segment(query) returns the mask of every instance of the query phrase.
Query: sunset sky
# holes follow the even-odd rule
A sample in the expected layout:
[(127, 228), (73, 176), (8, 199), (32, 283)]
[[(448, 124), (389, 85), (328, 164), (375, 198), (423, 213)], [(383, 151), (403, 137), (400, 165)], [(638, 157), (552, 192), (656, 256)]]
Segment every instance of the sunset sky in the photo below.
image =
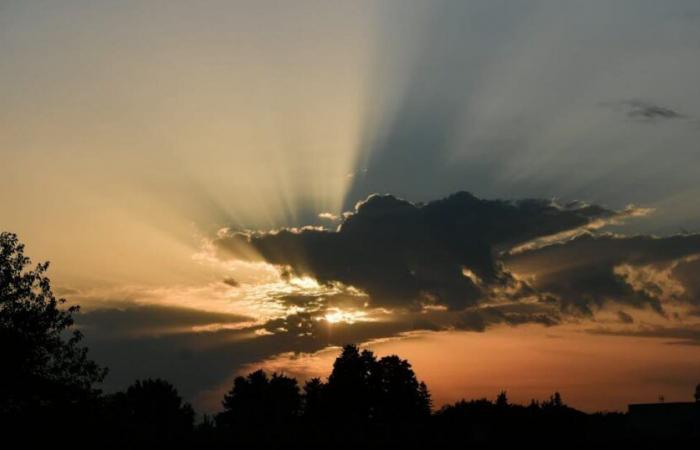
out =
[(697, 0), (541, 1), (470, 0), (288, 1), (0, 1), (0, 231), (17, 232), (34, 262), (51, 260), (51, 279), (58, 294), (83, 308), (78, 320), (93, 358), (110, 368), (104, 390), (122, 389), (138, 377), (169, 378), (200, 411), (215, 411), (235, 375), (261, 367), (304, 378), (327, 375), (340, 345), (357, 342), (381, 355), (396, 353), (409, 360), (433, 393), (436, 406), (463, 398), (494, 397), (504, 388), (519, 403), (559, 390), (567, 403), (584, 410), (624, 410), (629, 402), (690, 399), (700, 376), (700, 113), (700, 9)]

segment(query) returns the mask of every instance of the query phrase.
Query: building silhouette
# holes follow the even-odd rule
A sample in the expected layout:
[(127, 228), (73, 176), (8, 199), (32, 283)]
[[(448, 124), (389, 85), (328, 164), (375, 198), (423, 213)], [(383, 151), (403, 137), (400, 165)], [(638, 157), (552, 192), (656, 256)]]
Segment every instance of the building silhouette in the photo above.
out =
[(630, 431), (638, 435), (658, 438), (682, 436), (695, 439), (700, 438), (700, 399), (696, 393), (696, 402), (667, 402), (636, 404), (628, 404), (628, 424)]

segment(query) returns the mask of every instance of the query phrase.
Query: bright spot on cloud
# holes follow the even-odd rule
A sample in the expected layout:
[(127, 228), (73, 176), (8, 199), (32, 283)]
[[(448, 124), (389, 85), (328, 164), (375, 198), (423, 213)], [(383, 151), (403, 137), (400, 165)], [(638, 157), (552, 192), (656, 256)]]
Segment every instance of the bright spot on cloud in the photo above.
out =
[(331, 221), (337, 221), (341, 219), (338, 215), (328, 212), (323, 212), (317, 215), (321, 219)]
[(293, 286), (297, 287), (301, 289), (319, 289), (320, 287), (319, 283), (314, 279), (310, 277), (304, 276), (306, 277), (296, 277), (289, 280), (289, 284)]
[(477, 286), (481, 284), (481, 279), (471, 270), (466, 267), (463, 267), (462, 272), (463, 275), (467, 278), (468, 278)]
[(320, 320), (324, 320), (330, 324), (343, 323), (352, 324), (356, 322), (365, 321), (369, 321), (371, 320), (364, 311), (356, 311), (349, 310), (347, 311), (336, 308), (332, 308), (323, 316), (317, 319)]

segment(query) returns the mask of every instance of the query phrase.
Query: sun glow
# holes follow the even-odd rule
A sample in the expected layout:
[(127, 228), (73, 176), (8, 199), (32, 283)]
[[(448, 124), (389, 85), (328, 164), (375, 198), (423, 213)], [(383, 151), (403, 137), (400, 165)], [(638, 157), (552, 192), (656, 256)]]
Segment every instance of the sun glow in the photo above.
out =
[(369, 321), (370, 319), (365, 311), (342, 310), (337, 308), (332, 308), (317, 320), (324, 320), (330, 324), (344, 323), (351, 324), (362, 321)]
[(313, 278), (306, 276), (301, 277), (296, 277), (289, 280), (289, 285), (305, 290), (311, 290), (320, 289), (321, 287), (318, 281)]

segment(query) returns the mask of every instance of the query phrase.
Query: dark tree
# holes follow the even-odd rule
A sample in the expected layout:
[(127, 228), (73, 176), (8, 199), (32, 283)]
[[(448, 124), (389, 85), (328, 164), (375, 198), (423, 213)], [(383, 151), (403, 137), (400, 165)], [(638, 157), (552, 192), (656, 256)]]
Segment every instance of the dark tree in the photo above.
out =
[(304, 393), (303, 398), (303, 412), (304, 416), (312, 421), (321, 418), (324, 412), (325, 406), (324, 401), (324, 397), (326, 385), (318, 378), (312, 378), (306, 382), (303, 388)]
[(420, 406), (423, 410), (422, 415), (430, 415), (432, 410), (433, 404), (431, 395), (428, 389), (427, 384), (422, 381), (419, 384), (419, 388)]
[(125, 391), (111, 395), (106, 400), (106, 426), (109, 440), (111, 444), (120, 443), (136, 446), (167, 444), (181, 444), (189, 438), (193, 428), (194, 412), (191, 406), (184, 402), (173, 385), (162, 379), (138, 380)]
[(326, 387), (327, 401), (329, 405), (343, 405), (332, 412), (346, 419), (365, 421), (402, 421), (428, 415), (430, 414), (430, 396), (426, 386), (418, 381), (409, 363), (395, 355), (387, 356), (377, 360), (371, 351), (365, 350), (361, 352), (356, 346), (347, 345), (335, 362)]
[(373, 400), (376, 419), (387, 422), (413, 420), (430, 415), (430, 398), (425, 384), (419, 383), (409, 363), (395, 355), (382, 357), (375, 366), (379, 375), (375, 377), (380, 384), (376, 387), (372, 386), (370, 390), (378, 395)]
[(281, 423), (297, 415), (300, 411), (301, 399), (296, 380), (283, 375), (273, 374), (270, 379), (263, 370), (259, 370), (244, 377), (237, 377), (234, 381), (234, 386), (225, 396), (223, 402), (224, 411), (216, 418), (219, 423), (230, 425), (243, 424)]
[(550, 398), (549, 400), (542, 403), (542, 407), (545, 408), (561, 408), (565, 406), (562, 400), (561, 396), (559, 392), (555, 392)]
[(508, 402), (507, 395), (506, 391), (502, 391), (498, 394), (495, 405), (501, 408), (504, 408), (508, 406)]
[(383, 443), (397, 445), (401, 442), (410, 442), (430, 415), (430, 396), (426, 386), (418, 381), (409, 363), (394, 355), (377, 359), (371, 351), (365, 350), (361, 351), (357, 346), (349, 345), (344, 347), (341, 353), (334, 363), (332, 371), (325, 386), (315, 382), (309, 386), (309, 392), (316, 394), (320, 393), (320, 400), (313, 401), (323, 413), (314, 413), (314, 417), (319, 417), (323, 428), (332, 431), (325, 438), (335, 446), (349, 447), (362, 445), (367, 442)]
[(376, 359), (372, 352), (365, 350), (361, 352), (357, 346), (348, 345), (343, 348), (341, 355), (335, 360), (332, 372), (329, 377), (326, 390), (327, 396), (327, 404), (331, 408), (327, 413), (332, 417), (352, 423), (365, 421), (371, 416), (372, 400), (378, 393), (381, 381)]
[(82, 338), (81, 333), (73, 328), (73, 314), (78, 311), (78, 306), (60, 308), (65, 300), (56, 298), (52, 291), (50, 281), (46, 274), (49, 266), (48, 262), (37, 264), (32, 270), (30, 259), (24, 255), (24, 246), (13, 233), (2, 232), (0, 236), (0, 352), (3, 364), (0, 374), (0, 419), (5, 425), (12, 420), (22, 421), (26, 416), (41, 417), (49, 421), (66, 416), (68, 409), (75, 409), (77, 403), (90, 400), (98, 393), (93, 386), (104, 379), (106, 371), (87, 357), (87, 349), (79, 345)]
[(217, 427), (226, 435), (224, 440), (242, 442), (248, 445), (256, 444), (263, 445), (270, 442), (291, 439), (290, 435), (301, 412), (301, 397), (296, 379), (274, 373), (269, 379), (264, 371), (259, 370), (244, 377), (239, 376), (235, 379), (233, 388), (224, 396), (223, 404), (224, 411), (215, 416)]

